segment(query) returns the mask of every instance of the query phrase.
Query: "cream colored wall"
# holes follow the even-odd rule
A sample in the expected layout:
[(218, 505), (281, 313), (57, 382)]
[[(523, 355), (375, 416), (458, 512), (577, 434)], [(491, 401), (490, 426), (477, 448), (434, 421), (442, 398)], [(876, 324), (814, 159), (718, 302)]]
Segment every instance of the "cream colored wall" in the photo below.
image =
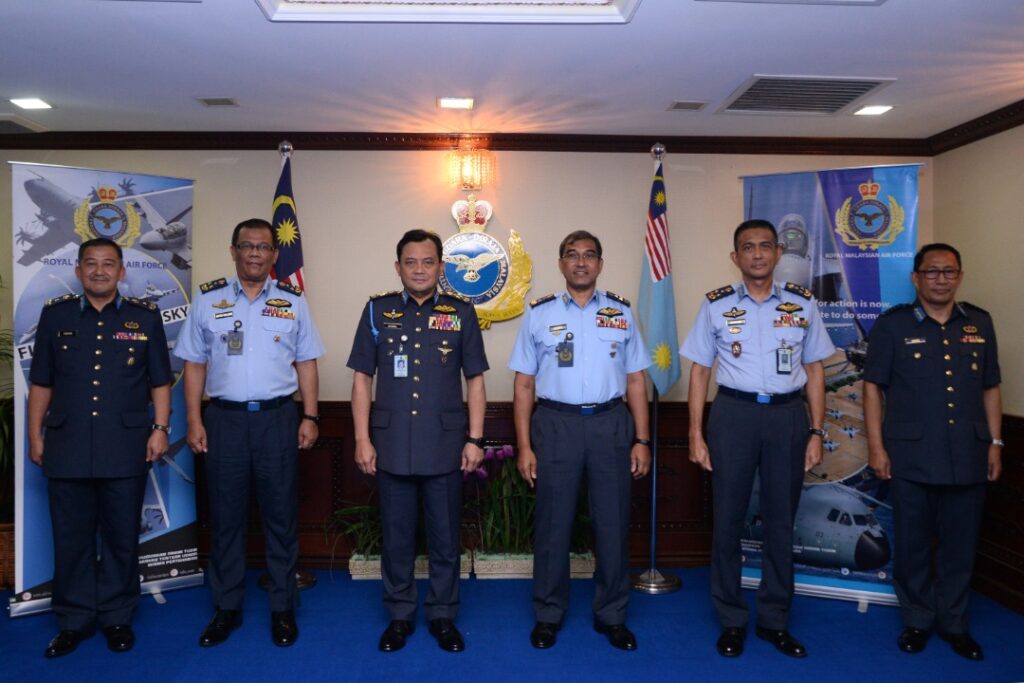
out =
[[(467, 194), (444, 185), (445, 154), (441, 152), (297, 152), (293, 160), (293, 180), (305, 248), (307, 283), (313, 311), (328, 350), (321, 369), (322, 399), (347, 400), (352, 375), (345, 366), (355, 324), (368, 294), (399, 285), (393, 270), (394, 244), (404, 230), (415, 227), (434, 228), (444, 236), (456, 231), (449, 206)], [(641, 260), (641, 238), (654, 164), (647, 154), (498, 152), (498, 182), (476, 194), (496, 207), (488, 232), (504, 242), (511, 228), (520, 232), (535, 264), (531, 299), (564, 286), (557, 269), (557, 245), (566, 232), (586, 227), (602, 238), (606, 259), (600, 286), (635, 299)], [(678, 153), (667, 156), (665, 174), (668, 195), (679, 333), (682, 342), (705, 291), (738, 279), (728, 258), (733, 228), (743, 219), (742, 175), (928, 161), (924, 159), (828, 156), (692, 155)], [(101, 151), (1, 152), (3, 159), (112, 169), (195, 179), (194, 284), (233, 272), (227, 250), (231, 227), (244, 217), (267, 216), (279, 171), (277, 151), (256, 152), (164, 151), (114, 152)], [(512, 394), (512, 374), (505, 368), (519, 323), (515, 320), (498, 324), (484, 334), (492, 370), (487, 376), (489, 400), (508, 401)], [(0, 184), (0, 272), (8, 282), (12, 262), (10, 174), (6, 169)], [(932, 166), (926, 162), (920, 173), (919, 233), (924, 240), (932, 239)], [(666, 399), (685, 400), (686, 375)], [(10, 321), (10, 290), (3, 292), (4, 321)]]
[(1021, 302), (1021, 294), (1024, 290), (1024, 268), (1020, 265), (1024, 251), (1024, 161), (1024, 127), (1019, 127), (939, 156), (935, 160), (935, 239), (952, 244), (961, 252), (965, 274), (958, 297), (989, 310), (993, 317), (998, 334), (1004, 408), (1006, 414), (1024, 416), (1024, 388), (1019, 380), (1024, 376), (1024, 354), (1020, 340), (1024, 338), (1024, 306)]

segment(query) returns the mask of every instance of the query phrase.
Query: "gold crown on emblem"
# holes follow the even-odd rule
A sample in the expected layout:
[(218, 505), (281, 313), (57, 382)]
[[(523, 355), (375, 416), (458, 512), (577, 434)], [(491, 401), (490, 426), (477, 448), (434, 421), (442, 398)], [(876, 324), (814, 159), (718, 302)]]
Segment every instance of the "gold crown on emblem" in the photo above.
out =
[(100, 200), (100, 201), (110, 203), (114, 201), (119, 194), (115, 188), (108, 186), (100, 186), (96, 192)]
[(481, 232), (485, 230), (487, 223), (493, 215), (493, 208), (490, 203), (484, 200), (479, 200), (472, 194), (465, 200), (456, 201), (452, 207), (452, 215), (458, 225), (460, 232)]
[(866, 181), (868, 182), (861, 183), (858, 188), (861, 196), (863, 200), (875, 199), (879, 193), (881, 187), (880, 184), (874, 181)]

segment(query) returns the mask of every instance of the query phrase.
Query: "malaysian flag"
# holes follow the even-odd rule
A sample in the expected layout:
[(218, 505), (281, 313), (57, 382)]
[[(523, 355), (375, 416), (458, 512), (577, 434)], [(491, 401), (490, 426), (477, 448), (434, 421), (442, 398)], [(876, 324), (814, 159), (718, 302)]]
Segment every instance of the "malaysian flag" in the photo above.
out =
[(644, 233), (644, 252), (638, 301), (637, 315), (652, 363), (647, 371), (659, 394), (664, 395), (680, 377), (681, 371), (678, 350), (671, 258), (667, 212), (667, 202), (661, 161), (657, 160)]
[(296, 207), (292, 190), (290, 156), (285, 156), (272, 207), (272, 224), (276, 233), (279, 249), (279, 256), (271, 275), (277, 280), (289, 282), (300, 289), (304, 290), (302, 243), (297, 217)]

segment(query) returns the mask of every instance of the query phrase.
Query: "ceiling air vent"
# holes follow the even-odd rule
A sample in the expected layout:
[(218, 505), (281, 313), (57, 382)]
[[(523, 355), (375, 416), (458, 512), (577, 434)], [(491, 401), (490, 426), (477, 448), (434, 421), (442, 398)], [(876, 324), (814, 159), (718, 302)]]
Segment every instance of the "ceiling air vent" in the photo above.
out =
[(731, 96), (721, 111), (727, 113), (744, 113), (834, 115), (846, 109), (869, 94), (873, 94), (896, 79), (886, 78), (851, 78), (755, 75), (752, 79)]
[(39, 124), (14, 114), (0, 114), (0, 135), (7, 134), (29, 134), (42, 132), (46, 132), (47, 129)]
[(674, 101), (668, 109), (670, 111), (699, 111), (705, 107), (707, 103), (698, 101)]
[(210, 107), (235, 107), (239, 106), (237, 101), (233, 98), (227, 97), (198, 97), (197, 100), (204, 105)]

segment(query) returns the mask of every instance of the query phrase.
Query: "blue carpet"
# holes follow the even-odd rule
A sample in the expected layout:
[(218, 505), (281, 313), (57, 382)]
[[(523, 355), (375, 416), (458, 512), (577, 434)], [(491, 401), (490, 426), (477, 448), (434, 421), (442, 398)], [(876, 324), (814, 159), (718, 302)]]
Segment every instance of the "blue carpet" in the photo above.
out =
[[(790, 628), (807, 646), (811, 656), (804, 660), (790, 660), (750, 634), (744, 656), (729, 661), (718, 656), (713, 648), (719, 629), (708, 595), (707, 569), (678, 570), (686, 585), (682, 591), (665, 596), (632, 595), (628, 623), (638, 638), (639, 650), (629, 653), (614, 650), (591, 626), (592, 581), (573, 581), (571, 609), (553, 650), (534, 651), (527, 638), (533, 623), (529, 581), (463, 581), (460, 625), (468, 650), (458, 655), (439, 651), (422, 618), (404, 651), (385, 655), (376, 650), (377, 640), (386, 623), (379, 582), (351, 581), (345, 572), (318, 572), (319, 585), (303, 593), (298, 618), (301, 636), (295, 646), (282, 650), (271, 645), (265, 595), (254, 585), (258, 574), (251, 572), (244, 624), (225, 644), (204, 650), (195, 644), (211, 613), (207, 590), (199, 588), (170, 592), (163, 606), (144, 596), (134, 622), (138, 641), (131, 653), (109, 653), (100, 634), (83, 643), (75, 653), (58, 660), (45, 660), (41, 653), (56, 630), (52, 614), (0, 619), (0, 681), (60, 681), (70, 683), (122, 681), (332, 681), (471, 681), (482, 683), (497, 681), (801, 681), (824, 683), (830, 681), (963, 681), (972, 683), (1024, 680), (1024, 618), (977, 594), (971, 597), (972, 631), (987, 652), (984, 662), (969, 662), (955, 655), (946, 643), (933, 637), (922, 655), (905, 655), (894, 644), (901, 626), (896, 608), (872, 606), (866, 614), (857, 613), (854, 603), (796, 597)], [(421, 581), (421, 599), (427, 590)]]

